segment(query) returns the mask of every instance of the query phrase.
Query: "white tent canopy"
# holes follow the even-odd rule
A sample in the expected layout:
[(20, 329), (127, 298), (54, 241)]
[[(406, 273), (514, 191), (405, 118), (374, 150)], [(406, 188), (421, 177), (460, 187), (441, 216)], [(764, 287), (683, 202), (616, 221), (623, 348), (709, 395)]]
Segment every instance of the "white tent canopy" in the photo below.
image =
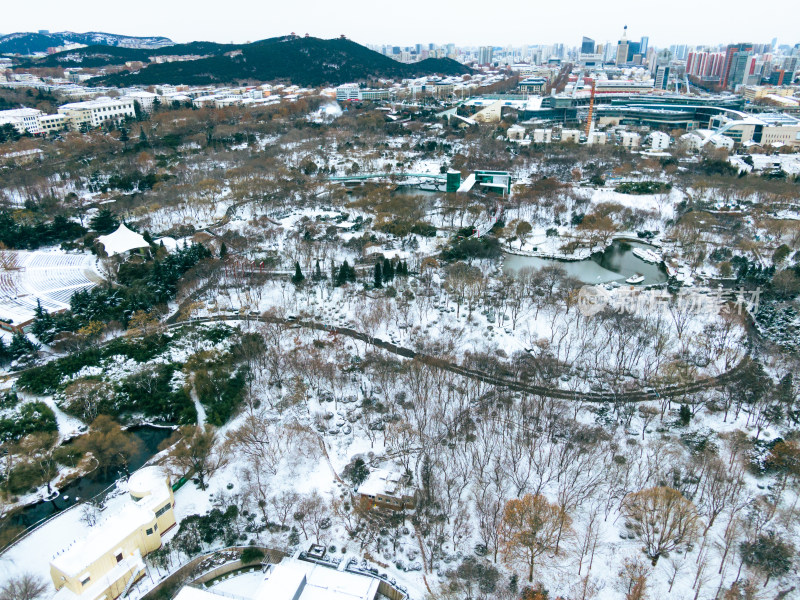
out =
[(102, 244), (108, 256), (120, 255), (139, 248), (146, 248), (150, 246), (143, 236), (128, 229), (124, 224), (120, 224), (117, 230), (108, 235), (98, 237), (97, 241)]

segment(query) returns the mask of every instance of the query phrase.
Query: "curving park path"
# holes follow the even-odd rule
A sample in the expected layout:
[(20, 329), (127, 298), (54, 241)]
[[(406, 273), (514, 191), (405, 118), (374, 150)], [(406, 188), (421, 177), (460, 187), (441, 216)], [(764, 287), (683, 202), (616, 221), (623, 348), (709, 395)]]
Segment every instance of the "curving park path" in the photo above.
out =
[(540, 396), (559, 399), (599, 403), (610, 402), (639, 402), (675, 398), (719, 387), (737, 381), (750, 358), (746, 356), (730, 370), (717, 376), (701, 377), (686, 385), (668, 385), (655, 389), (651, 387), (629, 390), (595, 392), (566, 390), (555, 387), (535, 384), (500, 374), (494, 374), (463, 366), (453, 362), (397, 345), (346, 327), (335, 326), (304, 319), (285, 319), (271, 316), (259, 315), (242, 316), (238, 315), (225, 316), (221, 315), (171, 323), (168, 327), (222, 321), (249, 321), (281, 323), (300, 328), (306, 328), (348, 337), (368, 344), (404, 358), (418, 360), (428, 365), (449, 371), (462, 376), (496, 386)]

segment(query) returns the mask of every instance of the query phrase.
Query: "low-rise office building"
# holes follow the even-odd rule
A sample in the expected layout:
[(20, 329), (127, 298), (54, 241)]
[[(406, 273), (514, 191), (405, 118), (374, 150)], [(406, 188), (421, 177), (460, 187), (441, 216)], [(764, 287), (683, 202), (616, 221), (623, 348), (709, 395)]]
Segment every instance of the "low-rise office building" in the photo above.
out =
[(552, 129), (548, 128), (538, 128), (533, 130), (533, 143), (551, 143), (552, 139)]
[(660, 151), (668, 149), (670, 144), (671, 140), (669, 135), (663, 132), (656, 131), (649, 134), (648, 139), (649, 144), (651, 149), (655, 151)]
[(15, 109), (0, 111), (0, 126), (8, 124), (13, 125), (19, 134), (29, 133), (34, 135), (40, 133), (39, 128), (39, 116), (43, 114), (41, 110), (30, 108)]
[(77, 129), (84, 127), (94, 128), (109, 122), (119, 124), (127, 118), (135, 118), (134, 102), (133, 98), (121, 98), (99, 97), (92, 100), (66, 104), (59, 107), (58, 112), (67, 116), (72, 128)]
[(632, 149), (640, 147), (641, 137), (637, 132), (623, 131), (619, 132), (619, 140), (621, 145), (627, 148)]
[(565, 142), (580, 143), (581, 131), (576, 129), (562, 129), (561, 134), (561, 142)]
[(152, 112), (155, 100), (158, 97), (157, 94), (145, 91), (133, 91), (126, 94), (125, 98), (131, 99), (135, 102), (138, 102), (142, 110), (146, 112)]
[(39, 116), (39, 132), (43, 134), (49, 134), (47, 133), (62, 131), (69, 128), (70, 122), (67, 115), (60, 113), (56, 113), (52, 114), (43, 114)]

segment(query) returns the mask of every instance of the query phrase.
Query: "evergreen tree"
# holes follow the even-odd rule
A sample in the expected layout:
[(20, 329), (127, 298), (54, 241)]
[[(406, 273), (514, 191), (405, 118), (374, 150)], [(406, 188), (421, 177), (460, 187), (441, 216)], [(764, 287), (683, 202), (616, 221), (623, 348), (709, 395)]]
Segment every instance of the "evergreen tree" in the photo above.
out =
[(386, 282), (392, 281), (394, 278), (394, 269), (391, 261), (386, 257), (383, 262), (383, 281)]
[(300, 285), (304, 281), (305, 277), (302, 272), (298, 261), (295, 264), (295, 274), (292, 276), (291, 281), (294, 285)]
[(148, 139), (145, 133), (143, 128), (140, 128), (139, 140), (141, 144), (146, 145), (148, 144)]
[(682, 426), (688, 426), (691, 420), (692, 414), (690, 409), (688, 405), (682, 404), (679, 410), (679, 421)]
[(13, 360), (18, 360), (25, 357), (34, 357), (38, 351), (40, 347), (32, 342), (23, 334), (19, 332), (15, 332), (13, 335), (11, 344), (9, 345), (8, 352)]
[(408, 274), (408, 269), (407, 264), (403, 261), (398, 261), (396, 269), (396, 275), (399, 276), (407, 276)]
[(119, 138), (121, 142), (128, 142), (130, 138), (129, 137), (127, 128), (121, 127), (123, 128), (120, 128), (121, 133), (120, 138)]
[(321, 269), (319, 260), (316, 261), (315, 269), (313, 277), (314, 280), (318, 281), (322, 280), (323, 276), (321, 272)]
[(34, 311), (34, 320), (31, 329), (32, 333), (40, 340), (48, 342), (53, 325), (53, 318), (41, 305), (40, 301), (37, 298), (37, 305)]
[(349, 265), (346, 259), (340, 267), (336, 276), (335, 281), (336, 286), (340, 286), (345, 284), (349, 282), (355, 282), (356, 277), (355, 269)]
[(220, 259), (224, 259), (227, 255), (228, 254), (228, 250), (226, 245), (224, 241), (223, 241), (220, 247), (219, 254)]
[(380, 262), (376, 262), (374, 269), (374, 287), (377, 289), (382, 288), (382, 282), (385, 276), (382, 276), (382, 270)]
[(91, 219), (90, 224), (91, 228), (95, 231), (102, 234), (107, 234), (115, 230), (119, 226), (119, 222), (116, 216), (107, 208), (102, 209)]

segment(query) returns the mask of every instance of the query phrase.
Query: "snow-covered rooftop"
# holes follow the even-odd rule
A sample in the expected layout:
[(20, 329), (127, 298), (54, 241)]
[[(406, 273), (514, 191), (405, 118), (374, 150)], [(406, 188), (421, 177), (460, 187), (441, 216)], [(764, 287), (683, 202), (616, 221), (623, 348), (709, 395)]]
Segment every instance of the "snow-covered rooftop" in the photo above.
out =
[(372, 496), (379, 495), (395, 495), (400, 487), (400, 475), (385, 469), (378, 469), (370, 473), (368, 477), (359, 487), (357, 491), (360, 494)]
[(377, 594), (379, 582), (373, 578), (336, 570), (291, 558), (287, 558), (271, 569), (255, 596), (255, 600), (373, 600)]

